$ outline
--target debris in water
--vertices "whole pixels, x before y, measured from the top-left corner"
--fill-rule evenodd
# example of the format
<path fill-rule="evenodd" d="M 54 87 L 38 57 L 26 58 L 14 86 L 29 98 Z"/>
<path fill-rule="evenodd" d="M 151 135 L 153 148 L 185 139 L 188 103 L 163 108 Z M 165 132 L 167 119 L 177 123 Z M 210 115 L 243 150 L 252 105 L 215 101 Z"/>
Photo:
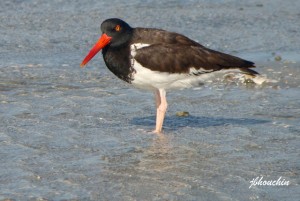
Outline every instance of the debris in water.
<path fill-rule="evenodd" d="M 275 61 L 281 61 L 282 59 L 282 57 L 278 55 L 276 56 L 275 57 Z"/>
<path fill-rule="evenodd" d="M 176 112 L 176 116 L 180 117 L 184 117 L 189 116 L 189 112 L 185 111 L 178 111 L 180 112 Z"/>

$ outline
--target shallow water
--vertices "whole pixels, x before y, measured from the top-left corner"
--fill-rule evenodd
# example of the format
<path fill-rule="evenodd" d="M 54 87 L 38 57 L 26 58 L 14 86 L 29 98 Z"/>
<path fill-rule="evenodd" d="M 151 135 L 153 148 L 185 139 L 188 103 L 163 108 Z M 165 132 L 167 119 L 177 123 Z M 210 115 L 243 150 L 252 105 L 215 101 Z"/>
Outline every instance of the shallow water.
<path fill-rule="evenodd" d="M 1 1 L 0 6 L 0 47 L 0 199 L 23 200 L 297 200 L 300 196 L 299 180 L 300 86 L 300 43 L 299 39 L 300 27 L 295 25 L 299 19 L 299 3 L 291 0 L 279 7 L 279 1 L 261 1 L 255 4 L 244 1 L 167 1 L 163 5 L 158 1 L 129 1 L 126 5 L 120 1 L 102 1 L 55 1 L 42 2 L 36 1 Z M 154 98 L 151 93 L 137 90 L 117 79 L 107 70 L 99 54 L 85 69 L 80 69 L 79 64 L 91 46 L 99 36 L 99 25 L 104 18 L 119 16 L 136 26 L 158 27 L 183 33 L 212 48 L 234 54 L 256 62 L 258 72 L 279 82 L 260 86 L 220 80 L 195 89 L 175 91 L 168 94 L 169 105 L 163 135 L 154 135 L 147 132 L 154 128 L 155 122 Z M 251 179 L 262 176 L 267 180 L 276 180 L 281 177 L 290 182 L 290 186 L 254 186 L 249 189 Z M 187 111 L 191 114 L 187 117 L 175 116 L 177 111 Z M 274 61 L 278 54 L 282 57 L 282 61 Z"/>

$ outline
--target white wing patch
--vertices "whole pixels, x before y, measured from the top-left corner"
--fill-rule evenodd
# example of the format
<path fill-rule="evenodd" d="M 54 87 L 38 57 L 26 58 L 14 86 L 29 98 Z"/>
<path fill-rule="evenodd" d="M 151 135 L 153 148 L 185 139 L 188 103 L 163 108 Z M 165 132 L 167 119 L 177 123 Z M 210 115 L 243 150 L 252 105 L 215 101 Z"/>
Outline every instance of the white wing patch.
<path fill-rule="evenodd" d="M 150 44 L 139 43 L 135 43 L 131 45 L 130 48 L 131 52 L 131 56 L 134 57 L 136 55 L 136 51 L 139 49 L 150 46 Z"/>
<path fill-rule="evenodd" d="M 201 68 L 197 69 L 193 67 L 192 66 L 189 70 L 189 74 L 192 75 L 198 75 L 206 73 L 209 73 L 215 71 L 212 69 L 208 70 L 208 69 Z"/>

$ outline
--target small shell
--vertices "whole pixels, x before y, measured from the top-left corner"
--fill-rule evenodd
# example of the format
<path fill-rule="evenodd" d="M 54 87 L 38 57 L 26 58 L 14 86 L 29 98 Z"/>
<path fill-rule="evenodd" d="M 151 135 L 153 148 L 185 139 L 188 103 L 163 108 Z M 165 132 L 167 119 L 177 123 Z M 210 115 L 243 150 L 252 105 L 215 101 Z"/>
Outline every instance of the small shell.
<path fill-rule="evenodd" d="M 189 112 L 185 111 L 178 111 L 180 112 L 176 112 L 176 116 L 180 117 L 184 117 L 189 116 Z"/>

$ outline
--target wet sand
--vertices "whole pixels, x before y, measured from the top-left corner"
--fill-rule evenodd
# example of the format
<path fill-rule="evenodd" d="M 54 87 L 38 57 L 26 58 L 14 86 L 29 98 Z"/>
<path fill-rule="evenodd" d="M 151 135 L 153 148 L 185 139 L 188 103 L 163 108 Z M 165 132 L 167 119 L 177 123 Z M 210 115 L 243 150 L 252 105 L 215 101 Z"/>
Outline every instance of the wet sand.
<path fill-rule="evenodd" d="M 291 0 L 282 2 L 278 0 L 250 1 L 164 1 L 109 1 L 105 2 L 97 1 L 11 1 L 5 0 L 0 3 L 0 200 L 211 200 L 297 200 L 300 196 L 299 180 L 300 86 L 300 43 L 299 36 L 300 2 Z M 90 48 L 100 35 L 99 27 L 102 20 L 111 17 L 121 17 L 133 26 L 156 27 L 182 33 L 210 48 L 243 57 L 256 63 L 258 72 L 278 82 L 265 84 L 261 86 L 220 80 L 195 89 L 173 91 L 168 94 L 169 105 L 163 135 L 148 134 L 155 124 L 154 96 L 148 92 L 137 90 L 114 77 L 105 66 L 100 54 L 84 69 L 80 69 L 79 64 Z M 276 180 L 280 177 L 289 182 L 289 186 L 250 186 L 253 179 L 261 176 L 266 180 Z M 187 111 L 190 115 L 186 117 L 175 116 L 178 111 Z"/>

